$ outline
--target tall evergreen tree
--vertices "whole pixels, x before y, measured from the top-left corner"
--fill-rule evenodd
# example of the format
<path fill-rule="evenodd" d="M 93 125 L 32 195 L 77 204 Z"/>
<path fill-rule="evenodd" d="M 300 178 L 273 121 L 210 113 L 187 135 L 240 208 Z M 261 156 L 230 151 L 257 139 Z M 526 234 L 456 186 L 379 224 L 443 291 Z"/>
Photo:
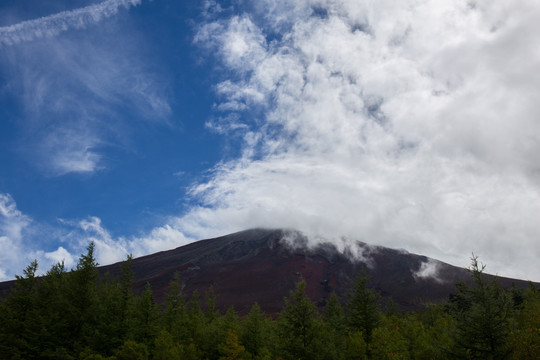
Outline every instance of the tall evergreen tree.
<path fill-rule="evenodd" d="M 121 265 L 121 270 L 119 278 L 111 278 L 108 274 L 100 277 L 98 289 L 97 321 L 90 346 L 101 353 L 110 355 L 122 344 L 127 340 L 130 312 L 133 305 L 133 296 L 132 287 L 134 274 L 132 263 L 132 257 L 130 254 Z"/>
<path fill-rule="evenodd" d="M 153 345 L 158 334 L 159 328 L 158 320 L 159 316 L 159 310 L 154 301 L 153 294 L 150 284 L 147 282 L 144 292 L 135 301 L 130 319 L 131 321 L 129 338 L 136 342 L 145 345 L 149 350 Z"/>
<path fill-rule="evenodd" d="M 185 299 L 182 293 L 182 285 L 179 278 L 179 273 L 177 272 L 174 276 L 167 289 L 165 297 L 165 308 L 162 315 L 163 321 L 163 325 L 168 332 L 173 336 L 173 339 L 178 340 L 183 336 L 187 335 L 185 329 L 186 324 L 185 313 Z"/>
<path fill-rule="evenodd" d="M 317 334 L 317 328 L 318 324 L 316 320 L 317 310 L 315 306 L 306 294 L 306 282 L 303 280 L 297 284 L 295 290 L 291 291 L 289 297 L 285 299 L 285 307 L 280 315 L 279 324 L 279 331 L 280 341 L 287 358 L 292 359 L 315 359 L 317 356 L 313 347 Z"/>
<path fill-rule="evenodd" d="M 204 336 L 204 329 L 206 324 L 205 319 L 204 312 L 202 311 L 199 292 L 196 290 L 194 290 L 190 299 L 186 307 L 186 336 L 183 341 L 186 345 L 191 344 L 197 347 L 203 342 Z"/>
<path fill-rule="evenodd" d="M 324 309 L 322 318 L 323 320 L 324 331 L 322 334 L 325 345 L 323 349 L 326 355 L 325 358 L 340 359 L 344 357 L 346 345 L 346 325 L 342 307 L 336 294 L 337 293 L 332 293 Z"/>
<path fill-rule="evenodd" d="M 401 320 L 394 316 L 387 317 L 383 316 L 378 327 L 373 330 L 371 342 L 369 347 L 370 351 L 369 354 L 373 359 L 390 360 L 409 360 L 410 356 L 407 342 L 402 331 L 400 331 Z"/>
<path fill-rule="evenodd" d="M 364 274 L 356 278 L 353 290 L 349 295 L 349 300 L 346 307 L 346 318 L 349 329 L 354 332 L 357 331 L 361 331 L 365 341 L 369 345 L 374 330 L 378 325 L 380 319 L 379 302 L 378 304 L 379 295 L 374 291 L 367 287 L 368 279 Z"/>
<path fill-rule="evenodd" d="M 166 330 L 162 329 L 158 336 L 157 336 L 154 344 L 153 355 L 153 360 L 183 360 L 183 349 L 182 345 L 174 341 L 172 335 Z"/>
<path fill-rule="evenodd" d="M 241 335 L 240 339 L 245 348 L 252 356 L 256 360 L 269 358 L 271 350 L 275 342 L 273 338 L 274 332 L 270 321 L 261 310 L 259 304 L 255 301 L 250 311 L 241 323 Z"/>
<path fill-rule="evenodd" d="M 133 268 L 133 258 L 132 254 L 129 254 L 126 259 L 121 265 L 121 269 L 119 285 L 120 295 L 119 314 L 119 318 L 121 337 L 124 338 L 127 331 L 127 320 L 129 309 L 133 296 L 132 288 L 133 286 L 133 279 L 135 275 Z"/>
<path fill-rule="evenodd" d="M 45 344 L 45 348 L 42 354 L 43 358 L 57 359 L 61 358 L 59 354 L 66 353 L 71 346 L 71 330 L 69 322 L 65 315 L 68 304 L 67 290 L 68 286 L 67 280 L 69 275 L 65 268 L 64 263 L 60 262 L 52 266 L 51 268 L 41 280 L 38 292 L 41 304 L 40 308 L 44 318 L 43 329 L 41 336 L 41 341 Z"/>
<path fill-rule="evenodd" d="M 472 256 L 470 269 L 474 286 L 468 286 L 463 283 L 458 285 L 456 294 L 451 297 L 449 303 L 449 311 L 456 321 L 457 331 L 455 337 L 456 346 L 454 355 L 469 359 L 508 359 L 512 353 L 508 342 L 510 330 L 509 321 L 512 309 L 512 300 L 509 293 L 501 289 L 498 285 L 496 279 L 490 280 L 484 274 L 485 265 L 480 265 L 477 256 Z"/>
<path fill-rule="evenodd" d="M 520 314 L 516 318 L 515 328 L 512 332 L 512 342 L 514 346 L 514 350 L 513 359 L 526 360 L 538 359 L 540 352 L 540 291 L 532 286 L 525 292 L 523 304 Z"/>
<path fill-rule="evenodd" d="M 205 313 L 206 321 L 209 322 L 216 320 L 219 315 L 219 312 L 216 307 L 217 297 L 216 293 L 215 293 L 213 285 L 208 288 L 208 289 L 205 294 L 206 306 Z"/>
<path fill-rule="evenodd" d="M 97 268 L 98 264 L 94 255 L 95 245 L 92 241 L 87 248 L 87 253 L 81 255 L 75 269 L 69 274 L 67 291 L 68 295 L 68 306 L 66 315 L 68 316 L 71 327 L 71 336 L 73 340 L 74 349 L 77 354 L 87 346 L 91 335 L 96 324 L 97 314 L 97 281 L 98 273 Z"/>
<path fill-rule="evenodd" d="M 220 351 L 222 355 L 218 360 L 247 360 L 251 358 L 247 352 L 246 353 L 245 347 L 240 344 L 238 338 L 237 334 L 231 329 L 227 333 L 225 342 L 220 346 Z"/>
<path fill-rule="evenodd" d="M 34 260 L 23 270 L 24 276 L 16 275 L 15 287 L 6 299 L 4 313 L 2 317 L 3 322 L 0 328 L 2 333 L 0 347 L 0 354 L 6 358 L 11 359 L 38 359 L 42 350 L 42 344 L 40 340 L 40 333 L 42 326 L 42 313 L 39 311 L 38 280 L 36 273 L 39 264 Z"/>

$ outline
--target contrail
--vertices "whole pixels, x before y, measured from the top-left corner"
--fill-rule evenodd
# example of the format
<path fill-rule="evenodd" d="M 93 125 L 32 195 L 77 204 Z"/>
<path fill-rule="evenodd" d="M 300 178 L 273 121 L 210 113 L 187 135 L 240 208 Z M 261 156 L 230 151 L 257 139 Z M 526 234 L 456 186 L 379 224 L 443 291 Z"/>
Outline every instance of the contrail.
<path fill-rule="evenodd" d="M 69 29 L 80 29 L 114 15 L 118 12 L 119 7 L 129 8 L 140 4 L 142 0 L 107 0 L 100 3 L 74 10 L 66 11 L 32 20 L 26 21 L 11 26 L 0 27 L 0 47 L 12 45 L 44 37 L 51 37 Z"/>

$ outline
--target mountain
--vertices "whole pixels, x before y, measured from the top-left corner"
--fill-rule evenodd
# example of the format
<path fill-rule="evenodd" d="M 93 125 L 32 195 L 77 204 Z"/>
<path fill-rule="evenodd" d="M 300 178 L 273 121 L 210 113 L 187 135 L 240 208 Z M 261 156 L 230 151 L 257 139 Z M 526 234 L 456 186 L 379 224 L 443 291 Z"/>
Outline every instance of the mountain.
<path fill-rule="evenodd" d="M 241 313 L 246 313 L 256 300 L 266 313 L 277 313 L 283 308 L 283 299 L 301 278 L 307 281 L 307 293 L 319 307 L 323 307 L 333 290 L 345 300 L 355 278 L 364 273 L 370 278 L 368 285 L 381 294 L 381 302 L 385 303 L 390 297 L 403 310 L 419 310 L 427 305 L 445 302 L 451 293 L 455 292 L 455 282 L 471 282 L 470 275 L 467 270 L 419 255 L 411 254 L 405 251 L 370 245 L 355 241 L 350 247 L 340 251 L 330 242 L 310 246 L 307 238 L 299 232 L 291 230 L 252 229 L 216 238 L 198 241 L 175 249 L 133 259 L 134 281 L 134 291 L 141 292 L 147 283 L 151 285 L 156 301 L 163 302 L 167 288 L 175 273 L 179 274 L 185 296 L 189 297 L 196 289 L 202 296 L 212 285 L 217 296 L 217 304 L 222 310 L 232 306 Z M 529 285 L 526 281 L 498 277 L 499 284 L 503 287 L 515 286 L 523 288 Z M 99 267 L 101 274 L 120 275 L 120 263 Z M 0 283 L 0 293 L 13 286 L 13 282 Z"/>
<path fill-rule="evenodd" d="M 177 271 L 184 286 L 183 293 L 189 297 L 195 289 L 202 295 L 212 286 L 217 296 L 217 305 L 223 309 L 233 306 L 241 313 L 246 312 L 256 300 L 266 313 L 277 313 L 284 304 L 283 299 L 301 278 L 306 279 L 308 295 L 321 308 L 334 290 L 344 300 L 356 277 L 364 273 L 370 278 L 369 286 L 379 292 L 383 303 L 390 297 L 402 310 L 417 310 L 427 305 L 445 302 L 455 289 L 455 283 L 459 281 L 470 282 L 470 274 L 466 269 L 460 268 L 422 256 L 388 248 L 371 246 L 361 242 L 354 243 L 352 247 L 340 252 L 332 243 L 323 243 L 314 247 L 308 246 L 308 239 L 298 231 L 282 230 L 252 229 L 217 238 L 203 240 L 174 249 L 134 259 L 133 266 L 135 273 L 135 289 L 141 291 L 147 282 L 151 284 L 157 301 L 162 302 L 167 287 Z M 504 287 L 516 286 L 520 288 L 528 286 L 526 281 L 498 277 L 499 284 Z M 119 264 L 100 267 L 102 273 L 108 272 L 114 276 L 119 274 Z"/>

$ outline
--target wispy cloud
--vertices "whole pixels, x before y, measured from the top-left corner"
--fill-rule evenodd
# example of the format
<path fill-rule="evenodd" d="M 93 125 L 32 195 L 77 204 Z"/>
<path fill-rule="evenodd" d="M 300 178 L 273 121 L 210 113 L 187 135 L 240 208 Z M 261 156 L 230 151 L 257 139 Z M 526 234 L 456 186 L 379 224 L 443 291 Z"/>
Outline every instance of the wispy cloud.
<path fill-rule="evenodd" d="M 44 136 L 38 146 L 38 150 L 42 154 L 46 154 L 46 171 L 55 175 L 63 175 L 69 173 L 90 173 L 96 171 L 100 168 L 100 156 L 94 148 L 99 145 L 100 141 L 91 130 L 85 130 L 65 128 L 61 128 L 50 132 Z"/>
<path fill-rule="evenodd" d="M 106 28 L 95 27 L 82 32 L 42 38 L 38 41 L 28 42 L 11 42 L 13 46 L 5 47 L 0 59 L 0 68 L 10 85 L 5 91 L 11 91 L 22 106 L 25 115 L 18 122 L 24 136 L 17 140 L 24 143 L 18 147 L 28 160 L 47 174 L 55 176 L 71 173 L 91 173 L 107 167 L 103 160 L 103 151 L 112 147 L 130 147 L 130 132 L 142 123 L 167 124 L 171 110 L 167 93 L 167 78 L 150 69 L 149 60 L 140 54 L 145 42 L 134 35 L 129 26 L 110 21 Z M 53 34 L 108 17 L 112 16 L 119 7 L 136 5 L 141 1 L 114 1 L 110 0 L 78 10 L 70 11 L 4 28 L 0 32 L 5 39 L 18 34 L 48 33 Z"/>
<path fill-rule="evenodd" d="M 7 46 L 46 37 L 56 36 L 62 32 L 72 29 L 80 29 L 99 22 L 103 19 L 115 15 L 120 7 L 128 8 L 140 4 L 142 0 L 108 0 L 100 3 L 77 9 L 63 12 L 40 18 L 22 22 L 11 26 L 0 27 L 0 47 Z"/>

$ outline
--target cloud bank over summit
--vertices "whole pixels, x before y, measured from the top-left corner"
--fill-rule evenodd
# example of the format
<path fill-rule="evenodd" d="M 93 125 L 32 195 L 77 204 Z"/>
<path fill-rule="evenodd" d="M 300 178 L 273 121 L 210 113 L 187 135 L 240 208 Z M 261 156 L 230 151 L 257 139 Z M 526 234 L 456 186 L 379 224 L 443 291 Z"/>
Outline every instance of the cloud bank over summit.
<path fill-rule="evenodd" d="M 214 87 L 221 99 L 215 109 L 222 114 L 211 127 L 244 138 L 242 157 L 218 165 L 211 180 L 193 187 L 192 192 L 205 205 L 177 220 L 180 229 L 198 224 L 196 233 L 224 232 L 251 226 L 288 227 L 326 237 L 341 235 L 380 245 L 402 248 L 466 266 L 471 251 L 480 254 L 491 270 L 506 275 L 534 278 L 537 268 L 540 203 L 539 172 L 540 133 L 538 91 L 540 78 L 533 74 L 540 64 L 535 38 L 540 26 L 535 19 L 540 13 L 540 6 L 530 2 L 436 1 L 340 1 L 258 1 L 249 3 L 232 12 L 201 25 L 194 41 L 216 55 L 228 74 Z"/>

